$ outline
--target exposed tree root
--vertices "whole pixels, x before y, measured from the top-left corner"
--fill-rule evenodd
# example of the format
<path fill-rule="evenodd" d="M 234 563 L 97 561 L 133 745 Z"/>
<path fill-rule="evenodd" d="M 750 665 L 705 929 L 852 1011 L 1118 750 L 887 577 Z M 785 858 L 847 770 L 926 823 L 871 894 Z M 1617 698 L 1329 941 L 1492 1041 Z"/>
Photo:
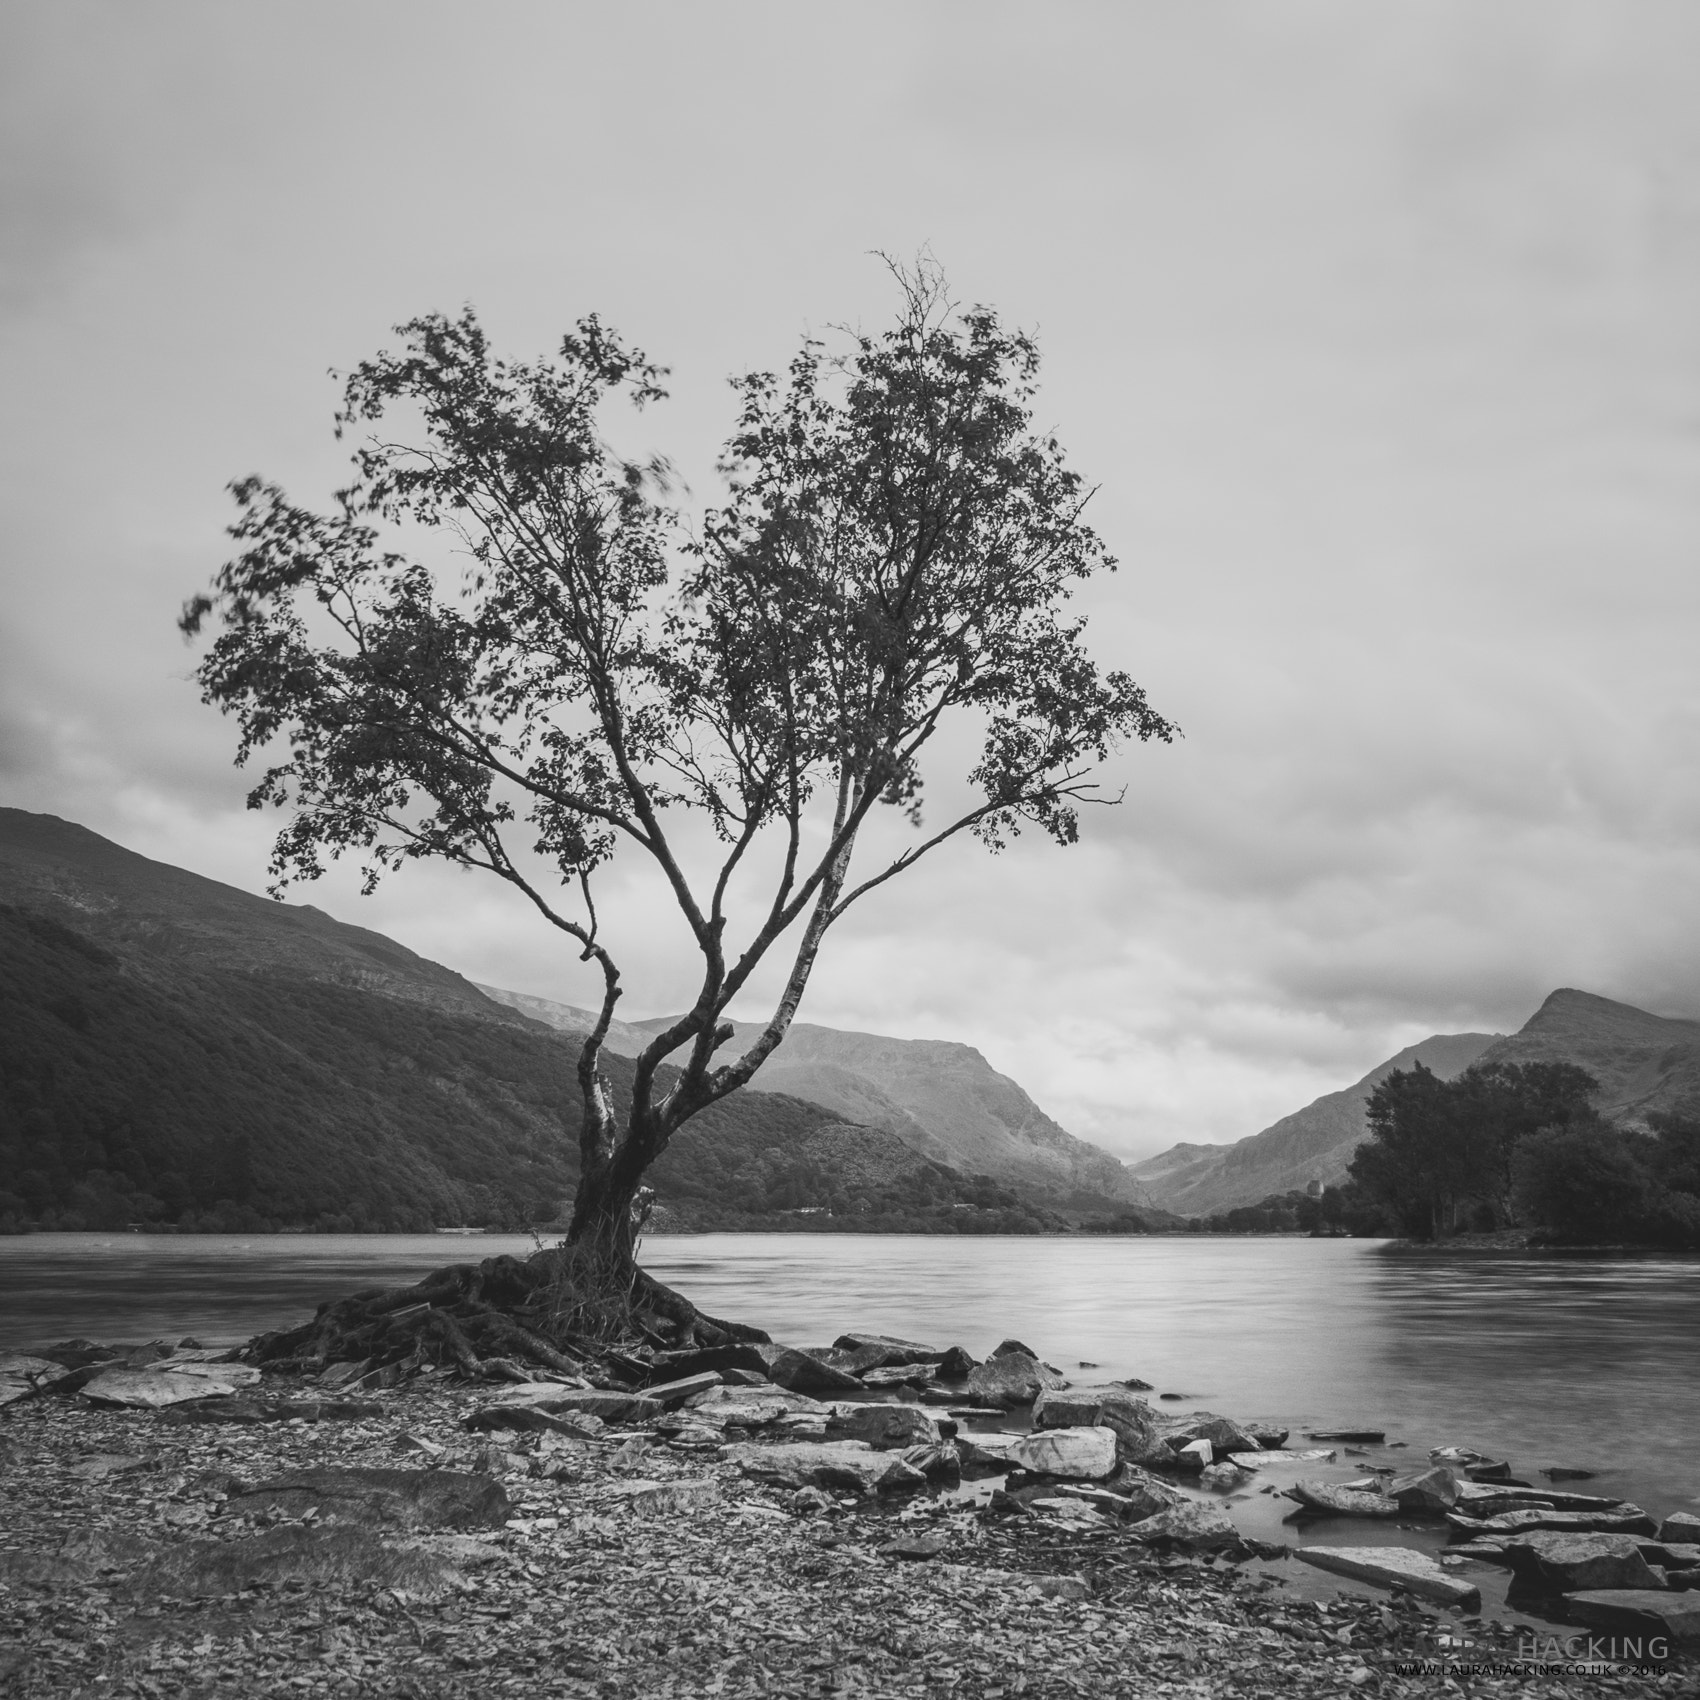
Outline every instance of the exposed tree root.
<path fill-rule="evenodd" d="M 614 1269 L 587 1247 L 556 1246 L 522 1259 L 506 1255 L 440 1268 L 409 1287 L 364 1290 L 322 1307 L 311 1322 L 294 1329 L 259 1335 L 244 1353 L 253 1363 L 317 1374 L 338 1363 L 359 1364 L 361 1377 L 387 1385 L 430 1367 L 452 1370 L 469 1379 L 520 1381 L 543 1375 L 579 1377 L 596 1386 L 638 1386 L 662 1373 L 654 1363 L 657 1354 L 742 1342 L 767 1343 L 768 1337 L 758 1329 L 707 1316 L 682 1296 L 639 1269 Z"/>

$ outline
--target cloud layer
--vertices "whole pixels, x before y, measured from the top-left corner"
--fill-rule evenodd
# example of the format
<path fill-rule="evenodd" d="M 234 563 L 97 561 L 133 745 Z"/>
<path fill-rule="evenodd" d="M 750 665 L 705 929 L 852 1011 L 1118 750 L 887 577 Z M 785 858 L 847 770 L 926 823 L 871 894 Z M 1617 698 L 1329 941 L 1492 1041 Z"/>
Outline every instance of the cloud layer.
<path fill-rule="evenodd" d="M 818 10 L 751 4 L 650 14 L 603 8 L 296 5 L 277 13 L 178 3 L 137 15 L 71 1 L 7 20 L 0 119 L 0 800 L 69 816 L 145 852 L 256 889 L 269 828 L 243 813 L 228 728 L 197 703 L 173 615 L 222 559 L 225 480 L 256 468 L 313 497 L 338 477 L 326 368 L 352 364 L 412 312 L 474 301 L 505 346 L 529 354 L 594 308 L 674 367 L 675 400 L 644 421 L 706 497 L 733 371 L 781 362 L 804 331 L 886 314 L 890 291 L 868 251 L 934 249 L 960 291 L 1038 329 L 1048 358 L 1043 412 L 1099 489 L 1094 516 L 1124 568 L 1087 598 L 1100 655 L 1136 674 L 1187 739 L 1116 763 L 1126 805 L 1091 814 L 1081 848 L 952 849 L 846 924 L 810 990 L 806 1018 L 977 1044 L 1073 1130 L 1127 1153 L 1246 1134 L 1432 1030 L 1513 1028 L 1555 984 L 1574 984 L 1670 1013 L 1700 1014 L 1700 701 L 1693 662 L 1700 534 L 1700 17 L 1680 4 L 1262 5 L 858 8 L 854 29 Z M 501 892 L 421 869 L 363 903 L 340 874 L 310 898 L 485 980 L 582 1001 L 583 973 Z M 635 875 L 606 899 L 627 944 L 630 1014 L 679 1003 L 679 948 Z"/>

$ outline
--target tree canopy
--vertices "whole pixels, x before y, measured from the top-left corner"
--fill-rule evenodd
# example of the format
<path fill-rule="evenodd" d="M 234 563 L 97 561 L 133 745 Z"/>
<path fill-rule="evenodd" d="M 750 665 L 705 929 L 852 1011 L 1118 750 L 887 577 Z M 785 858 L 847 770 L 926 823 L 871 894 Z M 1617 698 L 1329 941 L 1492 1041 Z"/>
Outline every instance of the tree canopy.
<path fill-rule="evenodd" d="M 276 890 L 349 853 L 362 858 L 367 888 L 413 859 L 438 858 L 491 873 L 519 890 L 602 976 L 600 1018 L 578 1058 L 585 1112 L 574 1232 L 630 1249 L 629 1206 L 643 1171 L 687 1117 L 746 1082 L 784 1036 L 828 931 L 852 904 L 962 832 L 996 850 L 1029 827 L 1072 844 L 1083 801 L 1109 801 L 1093 774 L 1120 744 L 1175 735 L 1130 676 L 1095 665 L 1068 599 L 1078 582 L 1116 565 L 1082 515 L 1091 492 L 1032 414 L 1039 351 L 988 308 L 957 309 L 933 267 L 893 268 L 903 299 L 892 327 L 804 344 L 787 371 L 737 379 L 738 421 L 720 459 L 725 497 L 687 534 L 665 461 L 622 457 L 601 432 L 606 403 L 659 401 L 666 373 L 594 316 L 580 321 L 548 361 L 500 359 L 472 310 L 400 325 L 401 344 L 347 373 L 337 429 L 355 436 L 352 479 L 326 514 L 303 507 L 257 476 L 235 484 L 237 554 L 183 613 L 185 633 L 217 627 L 197 674 L 206 700 L 238 718 L 240 763 L 264 753 L 249 805 L 287 810 L 270 865 Z M 697 950 L 683 1013 L 644 1050 L 622 1127 L 597 1059 L 622 986 L 618 962 L 597 921 L 595 876 L 620 853 L 647 856 L 662 877 Z M 966 803 L 935 824 L 924 819 L 924 754 L 950 719 L 969 720 L 979 736 Z M 742 1054 L 718 1063 L 727 1009 L 777 951 L 783 983 L 769 1018 Z M 897 853 L 857 864 L 864 827 L 877 809 L 900 810 L 914 835 Z M 719 854 L 694 866 L 679 826 L 691 815 L 710 822 Z M 428 538 L 447 537 L 464 556 L 460 578 L 418 552 Z M 735 884 L 758 866 L 776 868 L 753 905 L 734 904 Z M 779 846 L 770 863 L 750 854 L 764 838 Z M 733 913 L 756 918 L 734 938 Z"/>

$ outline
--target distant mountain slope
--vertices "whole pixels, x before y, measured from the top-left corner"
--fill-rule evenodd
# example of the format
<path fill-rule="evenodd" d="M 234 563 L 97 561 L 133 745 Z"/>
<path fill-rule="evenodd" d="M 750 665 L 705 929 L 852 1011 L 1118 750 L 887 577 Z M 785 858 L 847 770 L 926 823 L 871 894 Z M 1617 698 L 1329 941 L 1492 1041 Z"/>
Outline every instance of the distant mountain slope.
<path fill-rule="evenodd" d="M 893 1133 L 922 1154 L 971 1174 L 984 1174 L 1073 1208 L 1109 1202 L 1139 1206 L 1150 1202 L 1124 1165 L 1107 1153 L 1071 1135 L 1045 1115 L 1016 1081 L 993 1070 L 975 1047 L 947 1041 L 906 1040 L 796 1022 L 749 1089 L 789 1094 Z M 746 1042 L 759 1030 L 752 1024 L 738 1024 L 736 1039 Z M 660 1031 L 663 1020 L 634 1024 L 644 1032 Z"/>
<path fill-rule="evenodd" d="M 1017 1082 L 994 1071 L 977 1049 L 945 1041 L 905 1040 L 796 1022 L 747 1090 L 760 1093 L 783 1093 L 820 1106 L 842 1120 L 893 1133 L 914 1151 L 969 1174 L 982 1174 L 1040 1196 L 1056 1207 L 1090 1210 L 1119 1205 L 1150 1208 L 1151 1201 L 1117 1158 L 1067 1133 L 1038 1107 Z M 587 1010 L 489 986 L 478 987 L 486 995 L 574 1037 L 588 1033 L 594 1018 Z M 669 1018 L 611 1026 L 607 1048 L 634 1057 Z M 746 1042 L 760 1030 L 752 1023 L 737 1024 L 735 1042 Z"/>
<path fill-rule="evenodd" d="M 1134 1166 L 1132 1172 L 1162 1209 L 1189 1215 L 1203 1215 L 1256 1203 L 1271 1194 L 1307 1188 L 1313 1180 L 1325 1186 L 1343 1180 L 1351 1155 L 1365 1136 L 1364 1114 L 1372 1088 L 1395 1069 L 1408 1069 L 1418 1061 L 1443 1078 L 1451 1079 L 1505 1041 L 1495 1034 L 1436 1035 L 1391 1057 L 1351 1087 L 1325 1095 L 1255 1135 L 1226 1146 L 1183 1144 Z"/>
<path fill-rule="evenodd" d="M 1565 988 L 1554 991 L 1519 1032 L 1499 1040 L 1480 1060 L 1490 1062 L 1566 1061 L 1587 1069 L 1601 1084 L 1596 1107 L 1613 1119 L 1642 1124 L 1648 1113 L 1700 1102 L 1700 1021 L 1660 1016 L 1586 992 Z"/>
<path fill-rule="evenodd" d="M 0 1224 L 111 1228 L 139 1222 L 255 1231 L 278 1226 L 417 1229 L 466 1223 L 521 1224 L 553 1217 L 576 1183 L 579 1112 L 572 1048 L 547 1027 L 485 997 L 467 980 L 376 933 L 340 924 L 316 909 L 280 905 L 129 852 L 70 822 L 0 808 Z M 938 1165 L 924 1164 L 877 1132 L 843 1129 L 827 1110 L 784 1095 L 738 1093 L 694 1118 L 651 1173 L 661 1201 L 687 1205 L 699 1225 L 836 1202 L 868 1222 L 902 1202 L 894 1227 L 1044 1226 L 1024 1203 Z M 615 1055 L 607 1066 L 618 1099 L 629 1091 L 631 1064 Z"/>

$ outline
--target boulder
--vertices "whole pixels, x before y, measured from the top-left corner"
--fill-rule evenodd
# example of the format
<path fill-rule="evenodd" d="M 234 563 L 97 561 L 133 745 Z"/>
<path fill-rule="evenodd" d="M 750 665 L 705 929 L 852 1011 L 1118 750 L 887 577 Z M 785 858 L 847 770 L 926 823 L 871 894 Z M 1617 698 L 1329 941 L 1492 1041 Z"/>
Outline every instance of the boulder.
<path fill-rule="evenodd" d="M 854 1375 L 864 1375 L 867 1371 L 894 1367 L 935 1365 L 946 1355 L 943 1351 L 924 1344 L 879 1335 L 852 1333 L 839 1336 L 832 1348 L 834 1365 Z"/>
<path fill-rule="evenodd" d="M 779 1386 L 794 1392 L 809 1394 L 842 1391 L 861 1391 L 861 1384 L 855 1375 L 835 1367 L 820 1357 L 796 1348 L 790 1348 L 781 1352 L 768 1367 L 769 1378 Z"/>
<path fill-rule="evenodd" d="M 1441 1513 L 1448 1511 L 1458 1502 L 1459 1479 L 1454 1470 L 1447 1465 L 1435 1465 L 1427 1469 L 1396 1476 L 1386 1486 L 1385 1493 L 1405 1511 Z"/>
<path fill-rule="evenodd" d="M 1016 1467 L 1011 1448 L 1023 1437 L 1013 1436 L 962 1435 L 955 1443 L 962 1468 L 978 1475 L 1006 1474 Z"/>
<path fill-rule="evenodd" d="M 294 1519 L 315 1510 L 321 1520 L 350 1522 L 369 1527 L 400 1529 L 449 1528 L 501 1528 L 513 1513 L 507 1494 L 490 1476 L 446 1470 L 317 1467 L 286 1474 L 250 1487 L 232 1486 L 231 1509 L 247 1512 L 266 1509 Z"/>
<path fill-rule="evenodd" d="M 1401 1509 L 1398 1501 L 1381 1493 L 1337 1486 L 1312 1480 L 1296 1482 L 1288 1494 L 1306 1509 L 1320 1514 L 1382 1519 L 1398 1516 Z"/>
<path fill-rule="evenodd" d="M 947 1349 L 937 1365 L 938 1380 L 953 1384 L 964 1383 L 975 1366 L 975 1359 L 960 1346 L 953 1346 Z"/>
<path fill-rule="evenodd" d="M 926 1478 L 898 1457 L 878 1452 L 864 1442 L 839 1441 L 823 1443 L 794 1442 L 769 1445 L 747 1442 L 723 1446 L 720 1456 L 754 1479 L 792 1488 L 813 1487 L 840 1489 L 861 1493 L 907 1491 L 924 1485 Z"/>
<path fill-rule="evenodd" d="M 1247 1433 L 1258 1443 L 1259 1448 L 1266 1450 L 1276 1450 L 1284 1447 L 1288 1437 L 1289 1429 L 1271 1424 L 1258 1422 L 1250 1422 L 1242 1425 Z"/>
<path fill-rule="evenodd" d="M 1001 1349 L 986 1362 L 972 1369 L 966 1379 L 966 1392 L 973 1402 L 1006 1410 L 1033 1403 L 1042 1392 L 1061 1386 L 1061 1378 L 1045 1368 L 1036 1358 L 1022 1351 Z"/>
<path fill-rule="evenodd" d="M 103 1370 L 83 1385 L 80 1396 L 94 1404 L 131 1408 L 156 1409 L 189 1401 L 227 1396 L 260 1380 L 260 1370 L 248 1365 L 173 1361 L 168 1359 L 140 1368 L 121 1367 Z"/>
<path fill-rule="evenodd" d="M 1201 1438 L 1187 1442 L 1172 1451 L 1172 1460 L 1176 1466 L 1185 1470 L 1200 1472 L 1214 1462 L 1213 1444 L 1207 1439 Z"/>
<path fill-rule="evenodd" d="M 1134 1404 L 1123 1389 L 1112 1387 L 1079 1387 L 1075 1388 L 1048 1388 L 1041 1391 L 1034 1400 L 1031 1418 L 1034 1429 L 1092 1427 L 1099 1423 L 1108 1401 L 1117 1400 Z"/>
<path fill-rule="evenodd" d="M 1480 1610 L 1480 1593 L 1477 1587 L 1447 1573 L 1433 1556 L 1418 1550 L 1391 1546 L 1360 1546 L 1338 1547 L 1307 1546 L 1297 1548 L 1294 1557 L 1325 1570 L 1393 1589 L 1402 1589 L 1425 1599 L 1471 1611 Z"/>
<path fill-rule="evenodd" d="M 1145 1544 L 1191 1551 L 1217 1550 L 1239 1544 L 1238 1530 L 1225 1509 L 1218 1504 L 1205 1504 L 1189 1500 L 1134 1522 L 1129 1531 L 1131 1536 Z"/>
<path fill-rule="evenodd" d="M 1583 1590 L 1565 1595 L 1566 1613 L 1573 1621 L 1590 1627 L 1667 1637 L 1671 1642 L 1700 1643 L 1700 1593 L 1674 1593 L 1655 1590 Z"/>
<path fill-rule="evenodd" d="M 1211 1491 L 1229 1492 L 1254 1479 L 1252 1471 L 1225 1459 L 1207 1466 L 1201 1473 L 1200 1484 Z"/>
<path fill-rule="evenodd" d="M 1018 1339 L 1006 1337 L 989 1355 L 989 1359 L 1015 1354 L 1031 1357 L 1037 1360 L 1037 1353 Z"/>
<path fill-rule="evenodd" d="M 1485 1518 L 1462 1516 L 1455 1511 L 1448 1514 L 1447 1522 L 1467 1535 L 1507 1535 L 1549 1530 L 1571 1533 L 1617 1533 L 1654 1535 L 1658 1529 L 1655 1521 L 1638 1507 L 1626 1504 L 1620 1513 L 1562 1511 L 1541 1507 L 1510 1511 Z"/>
<path fill-rule="evenodd" d="M 1520 1574 L 1558 1592 L 1605 1589 L 1649 1589 L 1660 1585 L 1634 1536 L 1623 1534 L 1572 1534 L 1540 1530 L 1505 1542 L 1506 1561 Z"/>
<path fill-rule="evenodd" d="M 1700 1515 L 1679 1512 L 1667 1517 L 1661 1526 L 1657 1537 L 1663 1542 L 1688 1544 L 1700 1543 Z"/>
<path fill-rule="evenodd" d="M 1100 1480 L 1110 1475 L 1117 1467 L 1117 1447 L 1114 1432 L 1102 1427 L 1072 1427 L 1035 1430 L 1010 1450 L 1016 1465 L 1035 1474 L 1078 1480 Z"/>
<path fill-rule="evenodd" d="M 940 1440 L 940 1432 L 934 1419 L 919 1406 L 902 1404 L 861 1404 L 842 1408 L 825 1422 L 825 1437 L 830 1440 L 849 1439 L 864 1441 L 881 1450 L 901 1449 L 916 1446 L 936 1446 Z"/>
<path fill-rule="evenodd" d="M 1243 1428 L 1232 1420 L 1205 1412 L 1196 1414 L 1179 1427 L 1169 1429 L 1164 1438 L 1173 1449 L 1179 1450 L 1184 1444 L 1200 1440 L 1208 1440 L 1215 1454 L 1228 1454 L 1261 1450 L 1259 1443 Z"/>

